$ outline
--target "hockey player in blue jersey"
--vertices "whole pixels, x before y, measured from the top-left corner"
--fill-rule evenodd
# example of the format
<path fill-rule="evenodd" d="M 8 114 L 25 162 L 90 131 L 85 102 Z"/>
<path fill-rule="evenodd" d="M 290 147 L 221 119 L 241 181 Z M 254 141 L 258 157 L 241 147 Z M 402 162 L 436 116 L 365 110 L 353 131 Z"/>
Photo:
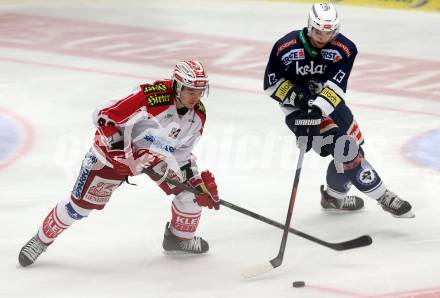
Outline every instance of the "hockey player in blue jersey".
<path fill-rule="evenodd" d="M 333 159 L 328 166 L 326 179 L 327 187 L 321 186 L 321 206 L 327 210 L 343 210 L 352 211 L 361 209 L 364 205 L 363 200 L 356 196 L 349 196 L 348 193 L 352 185 L 368 196 L 376 200 L 384 210 L 397 217 L 414 217 L 411 205 L 389 190 L 372 165 L 366 160 L 364 152 L 361 146 L 364 142 L 363 137 L 349 107 L 346 104 L 346 95 L 347 83 L 357 52 L 355 44 L 339 32 L 340 19 L 336 10 L 331 3 L 314 4 L 309 14 L 307 27 L 297 31 L 292 31 L 277 41 L 272 49 L 264 77 L 264 88 L 267 94 L 278 102 L 286 117 L 285 122 L 296 136 L 307 140 L 307 152 L 312 148 L 323 157 L 332 155 Z"/>

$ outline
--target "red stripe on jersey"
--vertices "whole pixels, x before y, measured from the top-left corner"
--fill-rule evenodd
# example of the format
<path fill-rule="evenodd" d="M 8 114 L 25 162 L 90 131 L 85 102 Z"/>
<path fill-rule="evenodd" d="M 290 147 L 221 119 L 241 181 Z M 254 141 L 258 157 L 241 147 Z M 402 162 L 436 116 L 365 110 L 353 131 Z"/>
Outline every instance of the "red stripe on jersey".
<path fill-rule="evenodd" d="M 363 136 L 361 132 L 359 131 L 357 135 L 356 134 L 356 138 L 360 144 L 363 140 Z"/>
<path fill-rule="evenodd" d="M 353 120 L 353 122 L 351 126 L 351 129 L 349 129 L 349 133 L 348 134 L 354 137 L 358 143 L 362 143 L 363 141 L 363 137 L 358 125 L 357 121 Z"/>
<path fill-rule="evenodd" d="M 166 110 L 168 106 L 174 104 L 174 99 L 171 80 L 159 80 L 151 84 L 142 84 L 137 92 L 126 97 L 118 101 L 112 105 L 104 108 L 98 112 L 98 117 L 105 115 L 110 119 L 107 119 L 117 124 L 121 125 L 125 123 L 136 113 L 145 107 L 151 115 L 155 116 Z M 148 98 L 150 97 L 154 98 L 153 104 L 149 104 Z M 160 102 L 164 98 L 168 98 L 167 102 Z"/>
<path fill-rule="evenodd" d="M 338 127 L 334 121 L 330 118 L 327 117 L 323 119 L 320 125 L 320 133 L 323 133 L 333 128 L 337 128 Z"/>
<path fill-rule="evenodd" d="M 359 128 L 357 123 L 354 119 L 353 122 L 351 126 L 351 129 L 349 129 L 349 134 L 352 135 L 356 134 L 357 131 L 359 131 Z"/>
<path fill-rule="evenodd" d="M 321 129 L 325 128 L 330 125 L 335 124 L 335 123 L 332 119 L 328 118 L 324 118 L 321 122 L 320 127 Z"/>
<path fill-rule="evenodd" d="M 117 108 L 117 107 L 125 102 L 125 101 L 130 99 L 134 94 L 130 94 L 130 95 L 118 101 L 114 104 L 109 107 L 107 107 L 101 110 L 100 113 L 105 112 L 109 110 Z"/>
<path fill-rule="evenodd" d="M 103 109 L 98 113 L 98 117 L 103 115 L 107 115 L 106 116 L 117 124 L 121 125 L 128 121 L 128 119 L 146 105 L 145 102 L 145 96 L 142 91 L 140 91 L 127 97 L 119 101 L 111 107 Z"/>
<path fill-rule="evenodd" d="M 354 137 L 357 143 L 362 143 L 363 141 L 363 137 L 358 125 L 358 124 L 354 119 L 353 122 L 350 127 L 346 133 L 351 136 Z M 323 133 L 327 131 L 332 128 L 336 128 L 338 127 L 333 119 L 327 117 L 322 120 L 322 121 L 320 125 L 320 132 Z"/>

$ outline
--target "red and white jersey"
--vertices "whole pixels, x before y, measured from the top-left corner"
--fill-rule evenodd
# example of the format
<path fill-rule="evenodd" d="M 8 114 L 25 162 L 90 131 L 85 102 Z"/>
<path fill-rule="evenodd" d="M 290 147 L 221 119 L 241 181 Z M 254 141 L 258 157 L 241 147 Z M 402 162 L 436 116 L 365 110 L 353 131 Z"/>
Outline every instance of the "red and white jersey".
<path fill-rule="evenodd" d="M 131 144 L 134 152 L 141 152 L 145 150 L 165 157 L 167 161 L 176 161 L 179 168 L 194 158 L 191 153 L 195 144 L 202 134 L 206 117 L 205 108 L 201 102 L 193 109 L 188 110 L 184 115 L 179 115 L 176 106 L 171 80 L 159 80 L 153 83 L 142 84 L 135 92 L 123 99 L 111 101 L 104 105 L 97 108 L 93 117 L 95 125 L 98 127 L 97 136 L 101 133 L 99 127 L 104 126 L 116 126 L 124 137 L 124 145 Z M 93 148 L 94 153 L 98 155 L 99 159 L 109 161 L 108 150 L 104 150 L 99 141 L 95 141 Z"/>

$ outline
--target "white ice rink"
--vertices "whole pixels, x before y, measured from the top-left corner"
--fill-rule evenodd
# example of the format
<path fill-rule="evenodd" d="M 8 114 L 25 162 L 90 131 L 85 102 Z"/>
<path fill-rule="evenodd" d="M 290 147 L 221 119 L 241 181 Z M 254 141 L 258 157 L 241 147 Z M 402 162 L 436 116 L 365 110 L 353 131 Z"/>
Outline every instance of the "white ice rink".
<path fill-rule="evenodd" d="M 337 252 L 290 234 L 282 266 L 259 278 L 244 280 L 239 274 L 241 267 L 273 259 L 278 251 L 283 231 L 224 207 L 218 212 L 204 210 L 198 233 L 210 242 L 211 251 L 204 256 L 163 256 L 161 245 L 165 223 L 170 217 L 170 201 L 154 183 L 142 176 L 132 179 L 138 186 L 122 185 L 103 211 L 95 212 L 66 231 L 33 266 L 25 269 L 16 267 L 19 249 L 37 230 L 43 219 L 58 201 L 68 196 L 94 132 L 90 116 L 98 104 L 125 95 L 141 81 L 168 77 L 175 62 L 184 58 L 196 58 L 206 64 L 211 80 L 210 96 L 205 103 L 208 115 L 204 136 L 195 151 L 201 169 L 210 169 L 216 176 L 221 198 L 281 222 L 285 219 L 298 152 L 277 105 L 262 92 L 262 76 L 272 44 L 286 32 L 304 27 L 310 5 L 265 1 L 184 1 L 178 0 L 110 1 L 24 1 L 4 0 L 0 5 L 0 297 L 183 297 L 193 298 L 256 297 L 440 297 L 440 57 L 439 14 L 339 6 L 343 31 L 357 44 L 359 54 L 350 80 L 347 101 L 358 121 L 366 141 L 364 148 L 367 156 L 391 190 L 412 203 L 416 215 L 415 219 L 397 219 L 384 212 L 374 201 L 365 197 L 366 209 L 354 214 L 325 213 L 321 209 L 319 187 L 324 182 L 328 160 L 311 153 L 306 155 L 291 227 L 331 242 L 343 241 L 365 234 L 371 235 L 374 242 L 368 247 L 341 252 Z M 307 286 L 296 290 L 291 285 L 294 280 L 304 280 Z"/>

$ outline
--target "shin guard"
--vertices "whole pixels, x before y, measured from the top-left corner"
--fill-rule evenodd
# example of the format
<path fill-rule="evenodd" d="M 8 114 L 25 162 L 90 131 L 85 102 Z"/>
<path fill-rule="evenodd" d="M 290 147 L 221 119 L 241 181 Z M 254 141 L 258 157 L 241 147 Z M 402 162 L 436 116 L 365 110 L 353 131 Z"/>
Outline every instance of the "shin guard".
<path fill-rule="evenodd" d="M 192 239 L 194 236 L 199 223 L 199 221 L 201 214 L 201 208 L 195 201 L 194 203 L 195 198 L 194 194 L 186 192 L 182 192 L 175 197 L 172 203 L 171 210 L 172 214 L 172 218 L 170 228 L 171 232 L 176 236 L 185 239 Z"/>

